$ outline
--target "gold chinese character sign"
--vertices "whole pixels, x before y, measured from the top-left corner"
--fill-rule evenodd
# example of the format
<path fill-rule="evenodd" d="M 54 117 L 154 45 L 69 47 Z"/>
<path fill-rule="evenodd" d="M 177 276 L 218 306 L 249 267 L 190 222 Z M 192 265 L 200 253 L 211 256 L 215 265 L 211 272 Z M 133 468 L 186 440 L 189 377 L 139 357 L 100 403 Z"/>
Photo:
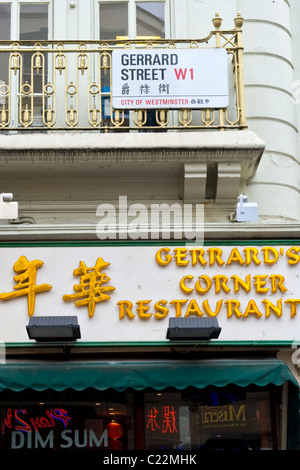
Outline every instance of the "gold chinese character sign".
<path fill-rule="evenodd" d="M 50 290 L 52 287 L 51 285 L 47 284 L 36 285 L 36 281 L 37 269 L 41 267 L 44 264 L 43 261 L 39 260 L 28 261 L 25 256 L 21 256 L 18 260 L 14 265 L 14 270 L 17 274 L 13 279 L 17 284 L 12 288 L 16 291 L 0 294 L 0 300 L 7 300 L 22 296 L 27 294 L 28 304 L 28 312 L 29 316 L 33 316 L 35 305 L 35 297 L 37 293 Z"/>
<path fill-rule="evenodd" d="M 110 279 L 105 273 L 101 273 L 101 270 L 111 264 L 106 262 L 100 257 L 98 257 L 95 267 L 87 267 L 85 263 L 81 260 L 79 267 L 73 271 L 74 276 L 80 276 L 80 280 L 79 284 L 74 285 L 73 288 L 76 293 L 69 295 L 64 295 L 63 298 L 66 301 L 75 300 L 75 306 L 88 306 L 88 313 L 91 318 L 94 314 L 96 303 L 110 299 L 110 296 L 105 293 L 116 289 L 112 286 L 104 286 L 103 284 L 107 283 Z"/>

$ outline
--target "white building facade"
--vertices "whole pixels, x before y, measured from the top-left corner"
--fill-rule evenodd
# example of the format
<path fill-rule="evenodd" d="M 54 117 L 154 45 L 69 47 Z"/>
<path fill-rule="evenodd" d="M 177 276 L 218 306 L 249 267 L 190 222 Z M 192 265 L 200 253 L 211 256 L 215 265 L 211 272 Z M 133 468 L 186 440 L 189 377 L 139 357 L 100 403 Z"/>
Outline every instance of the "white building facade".
<path fill-rule="evenodd" d="M 300 341 L 297 284 L 300 257 L 299 234 L 300 201 L 299 197 L 300 41 L 297 18 L 300 14 L 298 0 L 147 0 L 78 0 L 0 1 L 0 157 L 2 201 L 0 227 L 0 321 L 4 354 L 0 369 L 2 420 L 1 450 L 14 453 L 21 449 L 48 452 L 84 449 L 92 455 L 105 450 L 174 450 L 178 452 L 205 449 L 298 449 L 298 370 L 297 347 Z M 66 336 L 61 321 L 68 319 L 75 337 Z M 19 213 L 11 216 L 11 192 Z M 34 335 L 40 328 L 45 337 L 37 340 Z M 45 331 L 38 323 L 49 320 Z"/>

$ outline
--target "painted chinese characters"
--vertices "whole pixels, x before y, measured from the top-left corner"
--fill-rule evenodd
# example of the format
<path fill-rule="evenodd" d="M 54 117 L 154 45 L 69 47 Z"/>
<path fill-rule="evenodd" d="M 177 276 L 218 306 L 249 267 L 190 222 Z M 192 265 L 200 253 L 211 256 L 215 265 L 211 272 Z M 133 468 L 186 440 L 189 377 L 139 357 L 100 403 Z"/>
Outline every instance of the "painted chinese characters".
<path fill-rule="evenodd" d="M 18 260 L 14 265 L 14 271 L 18 274 L 12 279 L 17 283 L 14 287 L 15 291 L 7 293 L 0 294 L 0 300 L 7 300 L 22 296 L 27 295 L 28 301 L 28 313 L 30 317 L 34 314 L 35 304 L 35 298 L 36 294 L 41 292 L 50 290 L 52 286 L 48 284 L 44 284 L 36 285 L 36 281 L 37 269 L 41 267 L 44 264 L 43 261 L 38 260 L 28 261 L 25 256 L 21 256 Z"/>
<path fill-rule="evenodd" d="M 63 298 L 66 301 L 75 300 L 76 306 L 88 306 L 88 311 L 89 317 L 93 317 L 96 303 L 110 299 L 109 295 L 105 293 L 116 289 L 112 286 L 103 286 L 103 284 L 108 282 L 111 279 L 105 273 L 101 273 L 102 269 L 110 265 L 110 263 L 105 262 L 102 258 L 98 258 L 95 267 L 87 267 L 83 261 L 80 261 L 80 266 L 73 271 L 74 276 L 80 276 L 80 280 L 79 284 L 73 286 L 73 290 L 77 293 L 69 295 L 64 295 Z"/>

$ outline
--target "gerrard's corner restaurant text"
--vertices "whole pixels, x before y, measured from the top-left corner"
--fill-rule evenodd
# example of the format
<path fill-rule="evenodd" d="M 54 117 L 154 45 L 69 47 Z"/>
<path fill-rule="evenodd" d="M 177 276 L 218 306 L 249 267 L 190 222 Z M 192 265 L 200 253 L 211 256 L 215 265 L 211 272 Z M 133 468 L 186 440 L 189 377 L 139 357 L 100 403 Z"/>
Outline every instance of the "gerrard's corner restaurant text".
<path fill-rule="evenodd" d="M 147 341 L 165 340 L 166 323 L 170 317 L 217 317 L 222 327 L 222 340 L 300 340 L 297 336 L 300 329 L 300 301 L 298 288 L 300 263 L 300 247 L 280 245 L 256 246 L 149 246 L 92 246 L 0 247 L 2 263 L 0 275 L 0 296 L 1 340 L 5 342 L 25 341 L 26 335 L 24 324 L 33 315 L 49 315 L 53 312 L 65 315 L 79 315 L 83 341 L 134 341 L 138 338 Z"/>
<path fill-rule="evenodd" d="M 284 418 L 287 403 L 293 403 L 295 413 L 289 413 L 288 436 L 297 436 L 299 386 L 285 361 L 260 351 L 258 359 L 253 353 L 253 343 L 279 349 L 282 345 L 300 344 L 300 247 L 293 242 L 249 242 L 197 244 L 123 243 L 96 242 L 87 243 L 12 243 L 0 246 L 0 316 L 1 326 L 0 343 L 7 352 L 0 359 L 0 451 L 12 452 L 21 458 L 28 453 L 38 461 L 37 455 L 64 453 L 73 457 L 100 454 L 98 464 L 185 464 L 185 452 L 191 451 L 189 464 L 194 464 L 193 456 L 197 450 L 212 449 L 277 450 L 287 422 Z M 42 325 L 46 317 L 59 326 L 61 317 L 77 319 L 81 334 L 73 340 L 55 338 L 42 344 L 28 333 L 30 325 Z M 218 323 L 219 336 L 179 340 L 170 337 L 169 333 L 173 323 Z M 113 452 L 137 450 L 147 451 L 151 461 L 121 460 L 122 455 Z M 236 345 L 243 348 L 242 358 L 229 352 Z M 287 381 L 288 399 L 282 392 Z M 170 460 L 163 461 L 161 451 L 168 455 Z"/>

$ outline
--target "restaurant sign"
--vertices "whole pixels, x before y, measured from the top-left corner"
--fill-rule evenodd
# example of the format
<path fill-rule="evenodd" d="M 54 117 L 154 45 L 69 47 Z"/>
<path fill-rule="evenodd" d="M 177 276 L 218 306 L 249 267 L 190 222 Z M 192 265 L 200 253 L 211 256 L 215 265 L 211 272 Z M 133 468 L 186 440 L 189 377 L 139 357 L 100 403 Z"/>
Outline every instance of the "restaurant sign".
<path fill-rule="evenodd" d="M 81 329 L 81 341 L 109 341 L 165 341 L 170 317 L 217 317 L 221 332 L 218 340 L 234 341 L 251 340 L 277 340 L 300 341 L 300 305 L 299 287 L 300 265 L 300 246 L 242 246 L 225 246 L 75 246 L 23 247 L 0 248 L 1 263 L 0 276 L 0 341 L 9 342 L 28 341 L 26 327 L 30 316 L 76 315 Z"/>
<path fill-rule="evenodd" d="M 112 55 L 112 104 L 115 109 L 153 109 L 161 108 L 166 109 L 177 108 L 224 108 L 228 106 L 228 83 L 227 50 L 218 48 L 210 49 L 195 49 L 159 49 L 113 50 Z"/>

